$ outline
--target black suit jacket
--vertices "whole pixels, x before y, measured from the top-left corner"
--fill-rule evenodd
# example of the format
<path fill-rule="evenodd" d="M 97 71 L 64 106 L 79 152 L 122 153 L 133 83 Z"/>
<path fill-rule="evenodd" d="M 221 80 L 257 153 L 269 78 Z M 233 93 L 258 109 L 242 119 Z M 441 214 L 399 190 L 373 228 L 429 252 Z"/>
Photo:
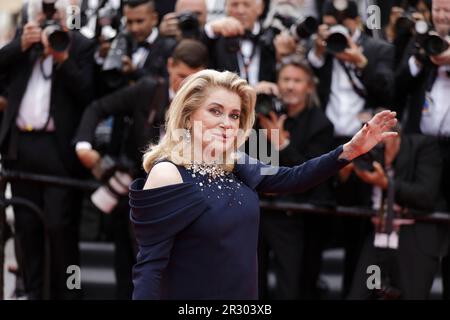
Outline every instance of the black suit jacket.
<path fill-rule="evenodd" d="M 240 73 L 237 53 L 230 50 L 230 42 L 232 38 L 219 37 L 216 39 L 207 41 L 209 52 L 211 68 L 221 71 L 227 70 L 238 74 Z M 265 81 L 276 82 L 276 58 L 275 49 L 272 44 L 268 45 L 261 41 L 261 36 L 256 41 L 256 45 L 260 47 L 260 59 L 258 81 Z"/>
<path fill-rule="evenodd" d="M 119 145 L 119 152 L 127 156 L 129 160 L 133 161 L 136 170 L 141 169 L 143 151 L 147 148 L 150 143 L 157 143 L 159 136 L 159 126 L 163 125 L 165 112 L 169 101 L 167 84 L 152 77 L 144 77 L 136 83 L 115 92 L 95 101 L 87 107 L 84 113 L 75 138 L 75 142 L 84 141 L 94 144 L 95 130 L 99 122 L 110 116 L 114 116 L 117 120 L 127 116 L 129 124 L 122 133 L 122 141 L 118 141 Z M 154 100 L 157 87 L 162 94 L 160 101 Z M 157 108 L 154 113 L 154 121 L 149 122 L 150 109 Z"/>
<path fill-rule="evenodd" d="M 56 129 L 55 134 L 59 153 L 68 170 L 72 171 L 78 164 L 71 142 L 85 106 L 91 101 L 93 94 L 92 80 L 93 76 L 93 63 L 94 43 L 77 32 L 70 32 L 71 40 L 69 51 L 69 59 L 59 66 L 55 65 L 53 69 L 50 109 L 50 113 L 54 120 Z M 8 107 L 5 111 L 0 130 L 0 146 L 4 158 L 12 160 L 16 158 L 15 147 L 18 130 L 15 123 L 19 108 L 36 60 L 33 50 L 21 51 L 20 31 L 16 38 L 0 50 L 0 69 L 5 75 L 8 86 Z"/>
<path fill-rule="evenodd" d="M 367 66 L 357 75 L 366 89 L 367 95 L 365 109 L 372 109 L 378 107 L 384 107 L 388 106 L 392 99 L 394 82 L 393 64 L 395 51 L 393 46 L 384 41 L 375 39 L 363 33 L 359 41 L 368 62 Z M 326 54 L 325 59 L 325 63 L 320 69 L 314 69 L 319 81 L 318 91 L 322 107 L 325 109 L 328 103 L 331 90 L 332 72 L 334 55 Z"/>
<path fill-rule="evenodd" d="M 149 53 L 144 63 L 143 67 L 136 70 L 131 76 L 133 80 L 137 80 L 144 76 L 157 76 L 166 78 L 168 77 L 167 68 L 167 60 L 171 55 L 176 45 L 176 41 L 174 38 L 158 36 L 153 43 L 150 48 Z"/>
<path fill-rule="evenodd" d="M 405 114 L 407 114 L 404 125 L 404 131 L 408 133 L 421 133 L 420 126 L 422 110 L 425 100 L 426 92 L 431 89 L 437 74 L 438 67 L 432 63 L 429 59 L 425 60 L 422 68 L 418 75 L 414 78 L 411 74 L 408 62 L 411 56 L 411 46 L 396 73 L 396 109 L 401 117 Z"/>
<path fill-rule="evenodd" d="M 287 147 L 280 151 L 280 165 L 290 167 L 301 164 L 310 159 L 317 157 L 330 151 L 333 147 L 333 133 L 334 129 L 332 124 L 323 112 L 319 107 L 311 107 L 304 110 L 294 118 L 288 118 L 285 122 L 285 129 L 290 133 L 290 143 Z M 299 202 L 326 205 L 334 205 L 335 201 L 332 189 L 331 181 L 328 181 L 304 193 L 293 195 L 292 199 Z"/>
<path fill-rule="evenodd" d="M 395 201 L 401 206 L 426 212 L 431 212 L 441 209 L 440 205 L 442 200 L 441 195 L 439 194 L 442 164 L 439 146 L 433 138 L 421 135 L 403 135 L 400 150 L 394 164 L 395 172 Z M 415 225 L 403 227 L 400 236 L 409 238 L 411 245 L 418 246 L 427 254 L 438 256 L 442 255 L 447 250 L 449 233 L 449 226 L 445 224 L 440 224 L 417 222 Z"/>

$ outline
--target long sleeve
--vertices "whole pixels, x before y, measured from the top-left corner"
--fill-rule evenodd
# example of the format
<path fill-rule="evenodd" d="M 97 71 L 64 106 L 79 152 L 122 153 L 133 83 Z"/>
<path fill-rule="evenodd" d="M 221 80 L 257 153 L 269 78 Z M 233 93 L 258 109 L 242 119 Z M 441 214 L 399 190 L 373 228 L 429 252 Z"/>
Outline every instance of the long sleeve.
<path fill-rule="evenodd" d="M 318 118 L 313 117 L 308 121 L 312 121 L 316 127 L 320 125 L 320 129 L 317 129 L 313 135 L 309 136 L 307 143 L 304 144 L 304 148 L 300 148 L 296 146 L 295 141 L 297 138 L 295 134 L 299 135 L 304 133 L 298 133 L 298 130 L 294 131 L 290 131 L 290 136 L 291 142 L 287 147 L 280 151 L 280 165 L 290 167 L 300 164 L 308 160 L 321 155 L 331 149 L 333 142 L 333 125 L 327 121 L 326 124 L 319 123 Z"/>
<path fill-rule="evenodd" d="M 95 43 L 75 32 L 71 32 L 73 49 L 69 49 L 69 58 L 57 67 L 58 75 L 58 81 L 61 81 L 64 85 L 66 89 L 82 106 L 86 106 L 91 100 L 94 95 L 94 85 L 93 81 L 94 61 L 93 57 L 95 49 Z"/>
<path fill-rule="evenodd" d="M 156 84 L 155 80 L 149 77 L 145 77 L 135 84 L 124 88 L 99 99 L 91 103 L 86 109 L 83 115 L 76 135 L 75 142 L 84 141 L 92 143 L 94 138 L 96 128 L 99 122 L 112 115 L 116 116 L 121 115 L 132 115 L 134 111 L 140 104 L 135 100 L 142 99 L 146 100 L 146 96 L 152 96 L 148 94 L 153 92 Z M 147 104 L 150 105 L 150 99 Z"/>
<path fill-rule="evenodd" d="M 239 159 L 235 169 L 236 174 L 250 187 L 259 192 L 276 193 L 286 193 L 303 192 L 319 184 L 335 174 L 342 168 L 350 162 L 343 159 L 338 159 L 344 148 L 341 146 L 332 151 L 319 157 L 310 160 L 291 168 L 287 167 L 276 167 L 264 164 L 252 158 L 245 154 Z"/>
<path fill-rule="evenodd" d="M 20 36 L 16 36 L 13 40 L 2 48 L 0 50 L 0 70 L 6 70 L 12 67 L 19 61 L 24 57 L 26 56 L 24 52 L 22 52 L 21 47 L 21 41 Z"/>
<path fill-rule="evenodd" d="M 416 157 L 409 161 L 415 161 L 414 170 L 414 179 L 395 179 L 395 198 L 398 203 L 403 206 L 417 209 L 428 210 L 433 210 L 438 195 L 440 183 L 442 167 L 442 162 L 438 144 L 431 138 L 426 138 L 426 140 L 421 143 L 420 149 L 418 149 Z"/>
<path fill-rule="evenodd" d="M 370 99 L 375 103 L 379 105 L 385 105 L 391 103 L 394 92 L 394 81 L 395 79 L 393 70 L 394 68 L 394 59 L 395 49 L 391 44 L 381 43 L 375 47 L 377 53 L 376 56 L 376 61 L 372 69 L 365 73 L 362 79 L 365 86 L 368 91 Z"/>
<path fill-rule="evenodd" d="M 164 272 L 170 260 L 172 248 L 176 245 L 176 236 L 207 210 L 208 206 L 203 197 L 193 183 L 184 183 L 146 190 L 141 190 L 146 180 L 138 179 L 130 186 L 129 201 L 131 210 L 130 217 L 139 247 L 139 252 L 137 256 L 137 262 L 133 269 L 133 280 L 134 286 L 133 299 L 162 299 L 165 288 Z"/>

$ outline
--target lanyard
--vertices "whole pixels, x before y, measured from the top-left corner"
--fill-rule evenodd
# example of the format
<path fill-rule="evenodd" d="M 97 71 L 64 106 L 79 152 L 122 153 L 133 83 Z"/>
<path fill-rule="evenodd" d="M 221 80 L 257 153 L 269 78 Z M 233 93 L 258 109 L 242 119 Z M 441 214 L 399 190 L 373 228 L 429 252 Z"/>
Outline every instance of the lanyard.
<path fill-rule="evenodd" d="M 248 83 L 249 81 L 249 69 L 252 62 L 255 56 L 257 48 L 256 44 L 253 40 L 252 43 L 252 47 L 251 54 L 248 56 L 244 56 L 243 52 L 242 51 L 242 43 L 241 43 L 239 51 L 237 52 L 238 56 L 238 58 L 242 61 L 242 65 L 244 69 L 245 74 L 244 76 Z"/>

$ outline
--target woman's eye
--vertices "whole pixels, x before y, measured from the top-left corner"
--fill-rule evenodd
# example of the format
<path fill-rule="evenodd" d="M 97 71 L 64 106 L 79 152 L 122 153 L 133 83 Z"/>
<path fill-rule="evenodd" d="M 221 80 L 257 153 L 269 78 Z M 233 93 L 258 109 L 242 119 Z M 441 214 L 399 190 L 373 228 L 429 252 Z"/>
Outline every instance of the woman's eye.
<path fill-rule="evenodd" d="M 232 119 L 237 120 L 241 117 L 240 116 L 239 114 L 233 114 L 231 115 Z"/>
<path fill-rule="evenodd" d="M 217 116 L 221 114 L 221 112 L 217 109 L 211 109 L 211 111 L 214 115 L 218 115 Z"/>

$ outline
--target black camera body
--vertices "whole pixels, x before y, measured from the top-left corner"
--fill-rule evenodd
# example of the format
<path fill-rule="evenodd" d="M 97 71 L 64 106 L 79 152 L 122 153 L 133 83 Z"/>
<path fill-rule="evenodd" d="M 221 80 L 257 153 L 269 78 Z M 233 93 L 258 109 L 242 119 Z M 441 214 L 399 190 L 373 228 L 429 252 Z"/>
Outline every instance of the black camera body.
<path fill-rule="evenodd" d="M 379 163 L 383 166 L 384 166 L 384 153 L 385 149 L 384 144 L 378 144 L 372 149 L 368 152 L 354 159 L 353 162 L 356 167 L 361 170 L 369 171 L 373 172 L 375 170 L 373 166 L 373 162 L 375 161 Z"/>
<path fill-rule="evenodd" d="M 276 96 L 275 95 L 263 94 L 258 94 L 257 97 L 255 107 L 255 112 L 263 115 L 267 117 L 271 111 L 278 115 L 285 114 L 286 112 L 286 107 L 284 103 Z"/>
<path fill-rule="evenodd" d="M 297 19 L 293 17 L 287 15 L 283 15 L 279 13 L 275 13 L 273 17 L 274 21 L 279 21 L 284 28 L 288 30 L 291 35 L 295 38 L 301 40 L 309 39 L 313 34 L 317 32 L 318 26 L 318 21 L 314 17 L 310 16 L 301 19 Z M 261 41 L 266 45 L 272 45 L 275 37 L 282 32 L 279 26 L 275 26 L 272 22 L 272 24 L 265 32 L 261 37 Z"/>
<path fill-rule="evenodd" d="M 178 22 L 178 26 L 182 34 L 183 39 L 184 38 L 198 38 L 200 35 L 200 24 L 196 13 L 188 11 L 181 13 L 177 15 Z"/>
<path fill-rule="evenodd" d="M 274 14 L 274 18 L 278 19 L 283 25 L 285 27 L 290 30 L 291 34 L 298 39 L 307 39 L 317 32 L 318 26 L 318 21 L 314 17 L 310 16 L 300 19 L 296 19 L 292 17 L 288 16 L 284 16 L 278 13 Z"/>
<path fill-rule="evenodd" d="M 102 67 L 102 74 L 105 81 L 107 85 L 111 88 L 118 88 L 125 84 L 125 78 L 122 72 L 123 66 L 122 57 L 130 53 L 131 43 L 132 41 L 130 35 L 125 31 L 121 31 L 111 43 L 111 47 L 106 57 Z"/>
<path fill-rule="evenodd" d="M 68 32 L 64 30 L 60 23 L 54 20 L 53 17 L 57 11 L 55 7 L 55 2 L 51 1 L 52 2 L 42 2 L 42 11 L 45 16 L 45 20 L 40 26 L 42 30 L 46 33 L 49 43 L 52 49 L 57 52 L 61 52 L 65 51 L 68 47 L 70 43 L 70 37 Z"/>
<path fill-rule="evenodd" d="M 54 20 L 46 20 L 40 27 L 47 35 L 50 47 L 57 52 L 61 52 L 66 51 L 70 43 L 70 37 L 68 32 L 64 30 L 62 26 L 58 22 Z"/>
<path fill-rule="evenodd" d="M 439 55 L 448 49 L 449 45 L 447 41 L 435 33 L 433 31 L 430 25 L 423 20 L 415 21 L 413 17 L 414 11 L 408 11 L 400 17 L 398 19 L 395 26 L 397 37 L 415 37 L 415 47 L 418 55 L 427 56 Z"/>

